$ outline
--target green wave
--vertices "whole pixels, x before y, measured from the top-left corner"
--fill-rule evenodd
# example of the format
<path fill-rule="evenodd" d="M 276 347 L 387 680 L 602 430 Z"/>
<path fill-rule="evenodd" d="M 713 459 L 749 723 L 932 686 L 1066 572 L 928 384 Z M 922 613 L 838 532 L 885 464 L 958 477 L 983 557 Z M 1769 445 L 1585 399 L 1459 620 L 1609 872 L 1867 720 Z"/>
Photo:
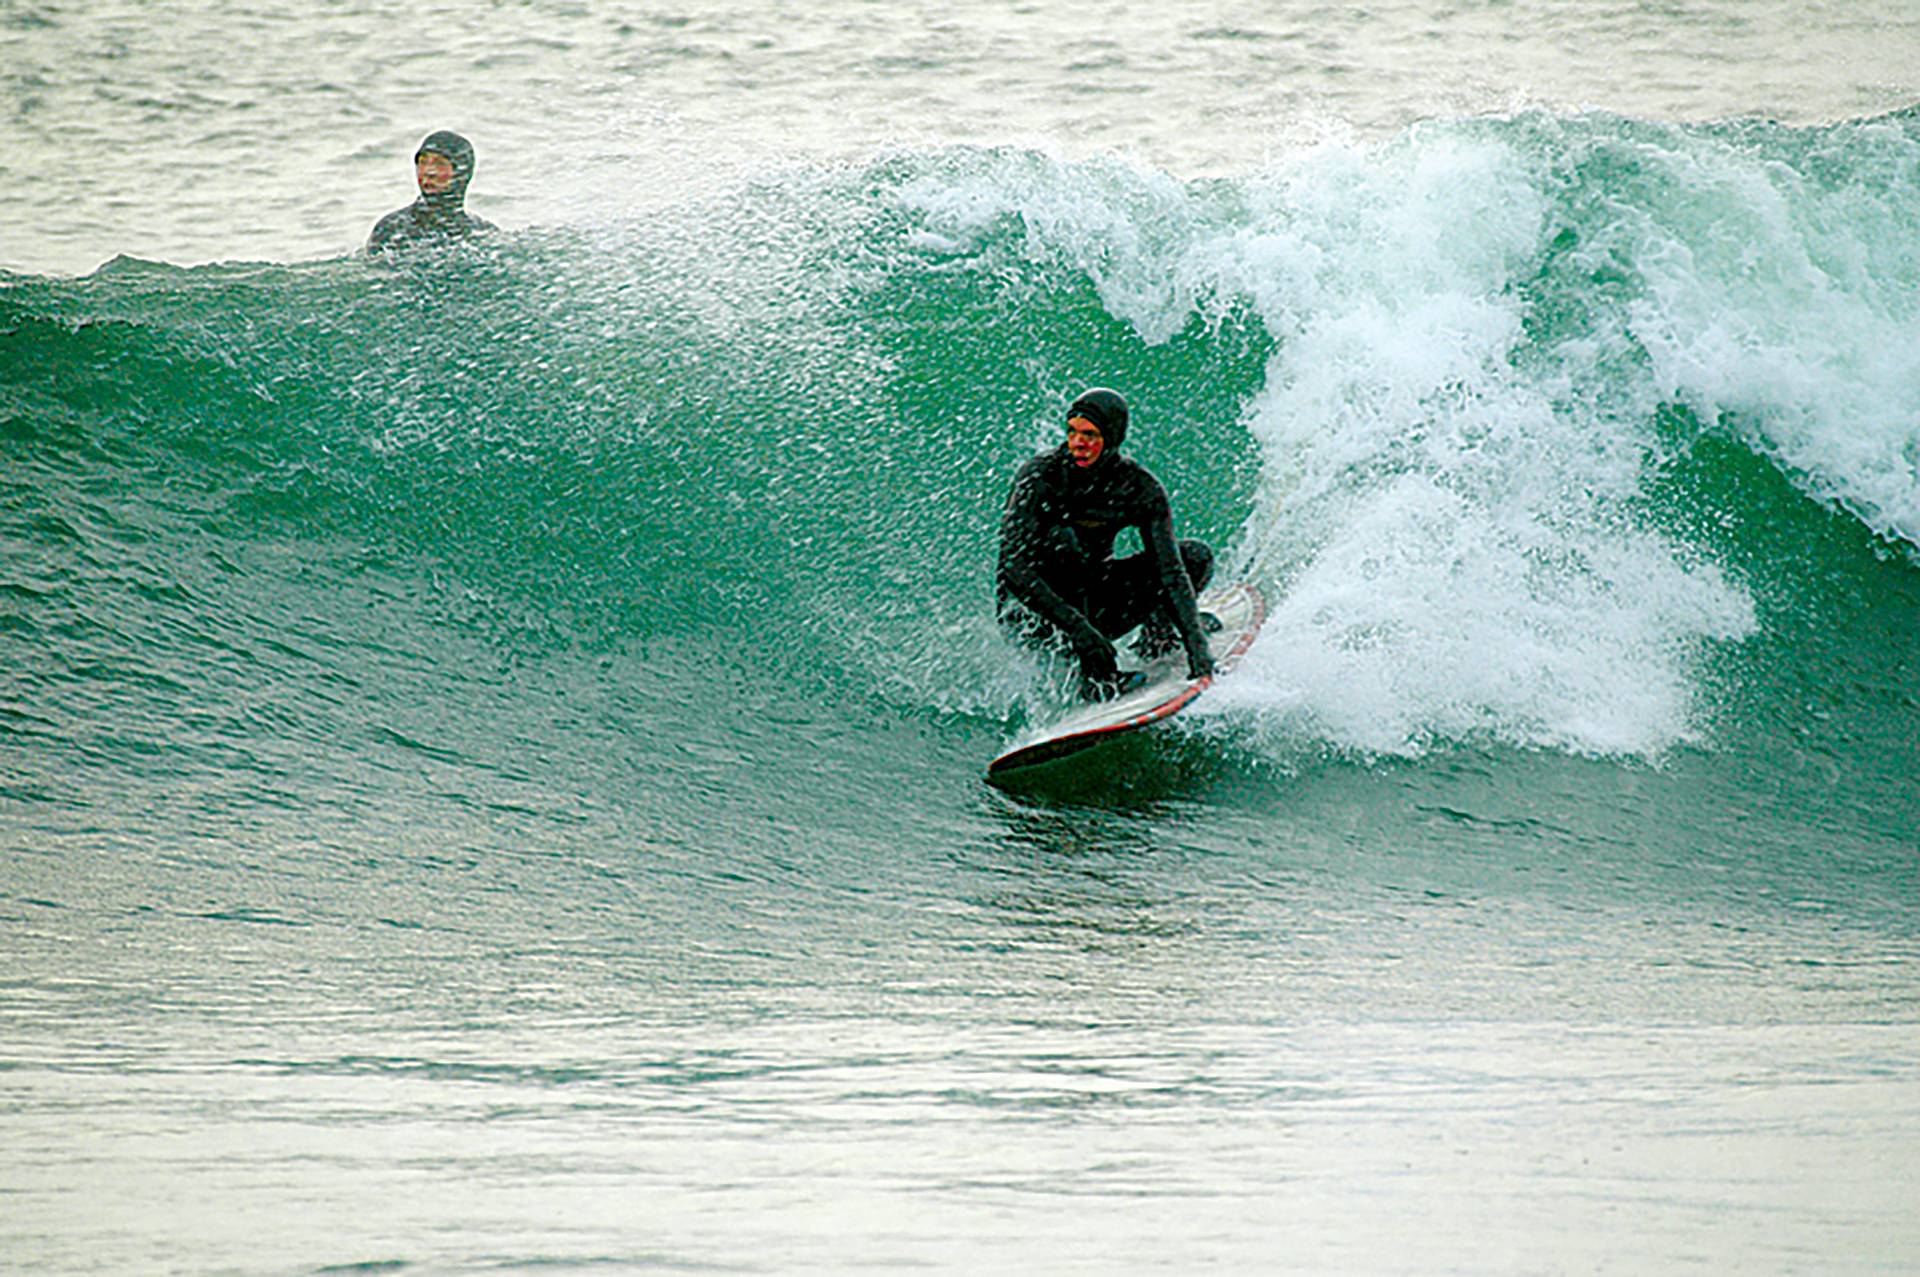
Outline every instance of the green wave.
<path fill-rule="evenodd" d="M 683 204 L 634 223 L 528 229 L 490 252 L 427 254 L 392 268 L 361 260 L 183 268 L 119 259 L 85 280 L 0 280 L 0 415 L 7 570 L 0 637 L 14 666 L 38 670 L 6 698 L 13 736 L 35 749 L 66 732 L 106 754 L 154 739 L 210 765 L 239 756 L 270 768 L 287 738 L 323 741 L 343 718 L 421 740 L 387 721 L 394 698 L 435 697 L 451 717 L 512 704 L 514 671 L 638 655 L 664 688 L 713 680 L 746 705 L 782 692 L 894 715 L 1012 720 L 1037 692 L 988 615 L 995 518 L 1012 467 L 1055 437 L 1060 404 L 1092 381 L 1125 388 L 1138 414 L 1130 447 L 1168 481 L 1185 533 L 1210 538 L 1279 599 L 1268 667 L 1251 671 L 1238 707 L 1261 738 L 1397 753 L 1474 740 L 1647 756 L 1790 714 L 1816 687 L 1864 685 L 1883 712 L 1856 735 L 1874 749 L 1913 725 L 1911 681 L 1894 636 L 1913 605 L 1917 411 L 1915 126 L 1910 115 L 1803 131 L 1755 123 L 1685 129 L 1602 117 L 1527 117 L 1427 127 L 1368 152 L 1331 148 L 1240 179 L 1184 183 L 1117 158 L 1075 162 L 1015 149 L 908 152 L 841 169 L 767 173 L 723 201 Z"/>

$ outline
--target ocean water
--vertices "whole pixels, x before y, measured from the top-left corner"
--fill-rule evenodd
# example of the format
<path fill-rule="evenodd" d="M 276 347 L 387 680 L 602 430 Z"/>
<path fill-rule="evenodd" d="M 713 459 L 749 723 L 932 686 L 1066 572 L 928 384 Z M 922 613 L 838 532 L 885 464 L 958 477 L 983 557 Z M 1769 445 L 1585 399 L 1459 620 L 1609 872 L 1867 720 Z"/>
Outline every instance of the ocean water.
<path fill-rule="evenodd" d="M 0 1083 L 0 1257 L 18 1272 L 1900 1273 L 1920 1260 L 1920 17 L 1893 3 L 1388 3 L 1360 8 L 1101 5 L 623 8 L 591 3 L 288 6 L 16 3 L 0 19 Z M 1129 447 L 1167 481 L 1181 524 L 1269 594 L 1273 616 L 1242 669 L 1157 735 L 1011 793 L 984 784 L 985 762 L 1060 695 L 990 619 L 994 525 L 1011 469 L 1054 437 L 1064 398 L 1095 380 L 1124 388 L 1137 412 Z M 473 207 L 506 230 L 494 244 L 378 265 L 356 252 L 375 218 L 409 199 L 412 145 L 448 125 L 477 143 Z"/>

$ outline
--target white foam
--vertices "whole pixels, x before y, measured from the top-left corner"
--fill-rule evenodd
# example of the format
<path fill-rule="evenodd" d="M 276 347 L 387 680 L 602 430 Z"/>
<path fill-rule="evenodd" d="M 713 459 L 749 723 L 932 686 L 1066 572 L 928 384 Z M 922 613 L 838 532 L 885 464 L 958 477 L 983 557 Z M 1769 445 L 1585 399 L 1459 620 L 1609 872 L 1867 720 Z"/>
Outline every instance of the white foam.
<path fill-rule="evenodd" d="M 1752 601 L 1720 572 L 1632 523 L 1624 506 L 1638 491 L 1644 424 L 1608 416 L 1567 391 L 1575 378 L 1563 360 L 1530 358 L 1520 289 L 1546 229 L 1539 177 L 1521 156 L 1496 142 L 1446 138 L 1306 167 L 1276 188 L 1261 254 L 1292 264 L 1287 305 L 1262 302 L 1284 343 L 1248 416 L 1266 462 L 1258 505 L 1242 549 L 1255 574 L 1282 585 L 1266 635 L 1214 707 L 1256 711 L 1273 724 L 1368 752 L 1416 752 L 1437 740 L 1484 739 L 1592 753 L 1653 755 L 1698 735 L 1697 663 L 1706 641 L 1741 637 L 1754 629 Z"/>
<path fill-rule="evenodd" d="M 1652 380 L 1660 396 L 1687 403 L 1705 422 L 1724 422 L 1781 463 L 1810 493 L 1850 510 L 1878 534 L 1920 545 L 1920 219 L 1908 195 L 1920 145 L 1893 124 L 1864 124 L 1834 128 L 1826 145 L 1850 181 L 1813 181 L 1808 172 L 1751 150 L 1688 135 L 1673 135 L 1668 148 L 1643 158 L 1672 189 L 1667 202 L 1638 212 L 1621 235 L 1647 286 L 1629 320 L 1631 334 L 1650 356 Z"/>

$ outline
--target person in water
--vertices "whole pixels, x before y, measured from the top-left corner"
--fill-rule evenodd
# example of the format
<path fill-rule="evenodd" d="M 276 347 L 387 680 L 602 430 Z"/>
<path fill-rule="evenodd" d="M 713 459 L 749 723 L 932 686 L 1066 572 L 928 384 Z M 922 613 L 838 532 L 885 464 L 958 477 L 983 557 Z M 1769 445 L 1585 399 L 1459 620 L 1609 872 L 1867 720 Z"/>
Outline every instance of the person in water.
<path fill-rule="evenodd" d="M 419 198 L 409 206 L 384 216 L 372 230 L 367 251 L 376 254 L 415 244 L 465 239 L 495 229 L 491 224 L 464 211 L 464 200 L 474 169 L 473 146 L 458 133 L 444 130 L 431 133 L 421 144 L 414 155 Z"/>
<path fill-rule="evenodd" d="M 1195 596 L 1212 574 L 1213 552 L 1203 541 L 1175 539 L 1169 499 L 1159 481 L 1144 467 L 1120 453 L 1130 418 L 1124 398 L 1113 390 L 1095 387 L 1078 396 L 1067 410 L 1063 444 L 1027 460 L 1016 473 L 1001 521 L 996 594 L 999 621 L 1015 638 L 1030 645 L 1070 651 L 1077 659 L 1083 693 L 1094 700 L 1108 698 L 1138 684 L 1139 676 L 1121 676 L 1114 641 L 1140 626 L 1134 650 L 1148 659 L 1184 645 L 1190 678 L 1212 675 L 1214 663 Z M 1145 550 L 1123 558 L 1112 557 L 1117 537 L 1127 527 L 1137 528 Z"/>

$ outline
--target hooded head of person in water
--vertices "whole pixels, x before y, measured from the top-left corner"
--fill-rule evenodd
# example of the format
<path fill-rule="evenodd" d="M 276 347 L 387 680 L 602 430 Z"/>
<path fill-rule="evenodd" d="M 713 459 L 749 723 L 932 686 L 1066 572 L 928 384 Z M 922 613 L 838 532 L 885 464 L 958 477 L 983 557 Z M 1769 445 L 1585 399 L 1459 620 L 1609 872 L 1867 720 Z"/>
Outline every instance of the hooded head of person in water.
<path fill-rule="evenodd" d="M 474 170 L 474 152 L 471 143 L 459 134 L 446 129 L 432 133 L 422 141 L 415 154 L 416 176 L 422 198 L 437 208 L 452 210 L 461 208 Z"/>
<path fill-rule="evenodd" d="M 1085 390 L 1067 409 L 1068 436 L 1065 448 L 1076 468 L 1089 471 L 1107 457 L 1117 453 L 1125 438 L 1129 417 L 1128 406 L 1120 394 L 1103 386 Z"/>

